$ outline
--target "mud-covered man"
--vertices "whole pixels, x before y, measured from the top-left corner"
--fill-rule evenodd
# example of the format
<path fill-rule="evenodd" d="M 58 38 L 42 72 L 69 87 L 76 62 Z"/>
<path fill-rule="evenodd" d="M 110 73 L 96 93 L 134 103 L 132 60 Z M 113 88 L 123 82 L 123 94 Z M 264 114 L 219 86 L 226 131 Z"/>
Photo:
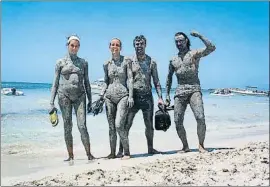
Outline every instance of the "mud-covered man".
<path fill-rule="evenodd" d="M 175 92 L 174 101 L 174 119 L 176 126 L 177 133 L 183 144 L 183 148 L 180 152 L 190 152 L 189 146 L 187 141 L 186 132 L 183 124 L 185 111 L 188 103 L 189 103 L 197 122 L 197 133 L 199 140 L 199 152 L 206 152 L 204 145 L 205 136 L 206 128 L 204 110 L 200 82 L 198 75 L 199 63 L 201 58 L 208 55 L 216 49 L 214 45 L 207 39 L 203 36 L 197 32 L 191 32 L 192 36 L 200 38 L 202 40 L 206 47 L 201 49 L 191 50 L 190 47 L 190 41 L 186 34 L 182 32 L 175 33 L 175 44 L 179 51 L 178 55 L 174 57 L 170 61 L 169 66 L 169 70 L 167 78 L 166 87 L 166 105 L 169 106 L 170 104 L 170 93 L 173 73 L 177 74 L 176 75 L 178 84 L 177 88 Z"/>
<path fill-rule="evenodd" d="M 133 82 L 134 88 L 133 87 L 134 106 L 129 110 L 126 127 L 128 132 L 132 125 L 134 117 L 139 110 L 142 110 L 145 127 L 145 135 L 147 140 L 148 152 L 150 154 L 160 153 L 154 149 L 153 146 L 154 129 L 153 126 L 153 118 L 154 102 L 152 94 L 152 90 L 151 77 L 153 80 L 154 84 L 158 97 L 158 103 L 163 104 L 162 94 L 161 87 L 158 75 L 156 62 L 149 56 L 145 53 L 146 45 L 146 38 L 142 35 L 134 37 L 133 44 L 136 54 L 131 58 L 132 62 L 132 68 L 134 83 Z M 121 142 L 120 143 L 119 151 L 117 156 L 121 156 L 123 152 L 123 148 Z"/>

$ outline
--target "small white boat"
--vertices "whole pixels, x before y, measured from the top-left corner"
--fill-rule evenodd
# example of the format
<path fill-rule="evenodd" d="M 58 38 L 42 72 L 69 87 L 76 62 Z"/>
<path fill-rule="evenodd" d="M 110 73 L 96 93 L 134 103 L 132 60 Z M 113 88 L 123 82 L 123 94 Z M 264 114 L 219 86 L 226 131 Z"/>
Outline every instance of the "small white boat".
<path fill-rule="evenodd" d="M 222 96 L 232 96 L 235 94 L 231 93 L 232 92 L 228 89 L 218 89 L 214 90 L 211 94 L 210 92 L 211 95 Z"/>
<path fill-rule="evenodd" d="M 258 92 L 257 87 L 253 87 L 247 86 L 248 87 L 244 90 L 245 89 L 231 89 L 230 88 L 231 92 L 236 93 L 243 95 L 248 95 L 263 96 L 268 96 L 269 94 L 267 92 L 263 91 L 259 91 Z"/>
<path fill-rule="evenodd" d="M 212 93 L 211 94 L 211 95 L 222 96 L 233 96 L 235 94 L 232 93 L 226 94 Z"/>
<path fill-rule="evenodd" d="M 1 94 L 8 96 L 24 96 L 24 92 L 14 89 L 16 90 L 13 89 L 15 88 L 4 88 L 1 90 Z"/>

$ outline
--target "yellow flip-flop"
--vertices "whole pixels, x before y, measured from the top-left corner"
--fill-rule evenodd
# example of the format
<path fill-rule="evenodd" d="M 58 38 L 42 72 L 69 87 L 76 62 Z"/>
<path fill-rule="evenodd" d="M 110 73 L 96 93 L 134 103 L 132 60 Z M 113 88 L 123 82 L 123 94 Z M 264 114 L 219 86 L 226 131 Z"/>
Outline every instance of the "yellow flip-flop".
<path fill-rule="evenodd" d="M 57 109 L 54 109 L 50 114 L 50 122 L 51 122 L 53 127 L 57 126 L 58 122 L 59 122 L 57 113 Z"/>

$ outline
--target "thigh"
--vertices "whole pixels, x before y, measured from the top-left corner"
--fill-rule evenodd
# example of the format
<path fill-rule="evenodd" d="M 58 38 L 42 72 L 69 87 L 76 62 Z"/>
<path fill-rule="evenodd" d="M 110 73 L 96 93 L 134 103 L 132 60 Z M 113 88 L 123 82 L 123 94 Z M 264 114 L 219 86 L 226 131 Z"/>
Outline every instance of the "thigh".
<path fill-rule="evenodd" d="M 190 106 L 193 112 L 196 119 L 201 119 L 205 117 L 204 114 L 204 108 L 203 103 L 202 96 L 201 92 L 195 92 L 195 94 L 194 92 L 190 98 Z"/>
<path fill-rule="evenodd" d="M 60 109 L 62 114 L 63 120 L 64 122 L 71 121 L 72 119 L 72 103 L 70 99 L 64 95 L 62 94 L 58 94 L 58 101 Z M 65 123 L 64 124 L 65 126 Z"/>
<path fill-rule="evenodd" d="M 77 119 L 77 123 L 78 127 L 86 127 L 86 95 L 84 94 L 82 95 L 78 98 L 78 99 L 73 102 L 73 104 L 75 112 Z"/>
<path fill-rule="evenodd" d="M 128 101 L 128 96 L 126 96 L 122 98 L 117 105 L 117 112 L 116 117 L 117 121 L 119 121 L 127 118 L 128 110 L 127 99 Z"/>
<path fill-rule="evenodd" d="M 128 109 L 127 117 L 126 122 L 126 128 L 128 131 L 131 127 L 133 123 L 134 118 L 137 113 L 139 110 L 137 107 L 133 106 L 132 108 Z"/>
<path fill-rule="evenodd" d="M 186 111 L 187 106 L 188 102 L 188 96 L 177 96 L 176 98 L 175 96 L 174 103 L 174 121 L 183 120 L 185 111 Z"/>
<path fill-rule="evenodd" d="M 105 105 L 107 118 L 109 123 L 113 122 L 113 124 L 116 116 L 117 109 L 117 105 L 114 103 L 109 99 L 105 98 Z"/>

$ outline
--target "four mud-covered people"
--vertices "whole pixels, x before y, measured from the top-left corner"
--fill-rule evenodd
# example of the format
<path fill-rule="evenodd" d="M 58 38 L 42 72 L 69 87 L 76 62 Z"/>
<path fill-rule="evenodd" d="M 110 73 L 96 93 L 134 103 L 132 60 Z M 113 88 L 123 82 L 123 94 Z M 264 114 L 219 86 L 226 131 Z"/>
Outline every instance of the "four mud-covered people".
<path fill-rule="evenodd" d="M 81 135 L 81 139 L 85 149 L 89 161 L 94 158 L 91 153 L 90 148 L 90 143 L 89 136 L 86 123 L 86 96 L 88 100 L 87 108 L 91 108 L 92 99 L 90 83 L 88 75 L 88 62 L 85 60 L 77 56 L 77 53 L 80 47 L 80 41 L 79 36 L 73 35 L 68 38 L 67 44 L 68 54 L 64 57 L 57 61 L 55 69 L 55 74 L 52 88 L 51 93 L 51 99 L 50 103 L 51 107 L 50 111 L 55 110 L 54 102 L 57 93 L 58 95 L 58 100 L 64 124 L 64 135 L 68 153 L 68 159 L 65 161 L 69 161 L 74 159 L 73 148 L 72 125 L 72 109 L 74 108 L 77 119 L 77 125 Z"/>
<path fill-rule="evenodd" d="M 199 152 L 205 152 L 204 145 L 205 133 L 206 129 L 203 102 L 198 72 L 200 58 L 206 56 L 215 50 L 215 46 L 203 36 L 196 32 L 190 34 L 195 37 L 199 37 L 205 44 L 206 48 L 194 50 L 190 50 L 190 39 L 182 32 L 175 33 L 175 44 L 179 51 L 178 55 L 171 59 L 169 65 L 169 71 L 166 84 L 166 102 L 164 103 L 162 97 L 162 92 L 157 69 L 157 63 L 149 56 L 145 53 L 146 45 L 146 39 L 143 35 L 137 36 L 133 39 L 133 44 L 136 53 L 133 57 L 129 58 L 120 55 L 122 44 L 119 38 L 113 38 L 108 46 L 112 55 L 111 59 L 103 64 L 105 85 L 101 92 L 99 100 L 105 100 L 107 118 L 109 126 L 109 133 L 111 153 L 106 158 L 122 157 L 124 152 L 123 160 L 130 158 L 129 141 L 128 135 L 137 111 L 142 110 L 145 127 L 145 135 L 147 140 L 148 154 L 160 153 L 153 146 L 154 129 L 153 124 L 154 104 L 151 80 L 152 78 L 158 97 L 158 104 L 170 106 L 170 92 L 172 81 L 172 76 L 175 71 L 178 83 L 174 98 L 174 119 L 176 126 L 177 133 L 183 144 L 182 152 L 189 152 L 189 148 L 186 136 L 186 132 L 183 125 L 184 115 L 187 105 L 189 103 L 197 122 L 197 132 L 199 139 Z M 77 123 L 85 150 L 89 160 L 93 159 L 90 149 L 90 142 L 86 124 L 86 108 L 91 112 L 91 104 L 92 100 L 90 82 L 88 76 L 88 63 L 83 59 L 76 56 L 80 46 L 80 39 L 75 35 L 68 37 L 68 54 L 63 58 L 57 61 L 51 95 L 51 111 L 55 109 L 54 102 L 57 92 L 60 108 L 64 123 L 65 140 L 69 156 L 68 160 L 74 159 L 73 150 L 72 125 L 72 106 L 75 110 L 77 119 Z M 117 133 L 118 133 L 120 138 L 119 151 L 116 156 Z M 88 105 L 86 106 L 86 96 L 88 99 Z"/>

